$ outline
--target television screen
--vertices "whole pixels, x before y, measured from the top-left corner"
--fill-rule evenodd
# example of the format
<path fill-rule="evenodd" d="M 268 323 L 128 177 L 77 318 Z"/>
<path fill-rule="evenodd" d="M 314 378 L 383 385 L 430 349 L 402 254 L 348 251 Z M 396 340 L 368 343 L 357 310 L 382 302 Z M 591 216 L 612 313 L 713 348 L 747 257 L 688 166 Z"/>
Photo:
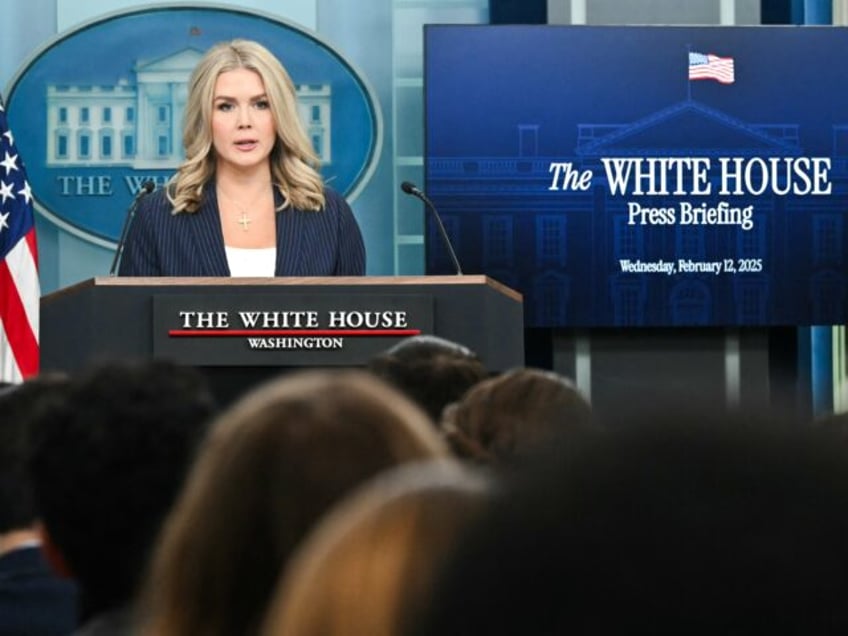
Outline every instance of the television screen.
<path fill-rule="evenodd" d="M 848 65 L 848 29 L 837 27 L 701 27 L 485 26 L 431 25 L 425 28 L 425 190 L 442 217 L 465 273 L 484 273 L 524 293 L 527 327 L 692 326 L 762 326 L 843 324 L 846 320 L 846 213 L 848 209 Z M 427 273 L 448 273 L 455 270 L 431 219 L 426 230 Z"/>

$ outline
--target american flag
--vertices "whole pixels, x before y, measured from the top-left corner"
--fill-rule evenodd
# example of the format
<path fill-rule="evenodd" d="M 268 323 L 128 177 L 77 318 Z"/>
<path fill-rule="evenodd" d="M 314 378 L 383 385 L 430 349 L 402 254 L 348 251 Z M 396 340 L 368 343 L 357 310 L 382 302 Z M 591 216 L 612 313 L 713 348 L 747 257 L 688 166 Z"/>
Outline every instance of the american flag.
<path fill-rule="evenodd" d="M 725 84 L 731 84 L 735 82 L 734 63 L 734 59 L 730 57 L 720 57 L 713 54 L 705 54 L 694 52 L 689 52 L 689 80 L 693 80 L 712 79 Z"/>
<path fill-rule="evenodd" d="M 0 98 L 0 380 L 16 383 L 39 373 L 39 308 L 40 290 L 37 262 L 37 253 L 31 190 L 9 126 L 5 109 Z"/>

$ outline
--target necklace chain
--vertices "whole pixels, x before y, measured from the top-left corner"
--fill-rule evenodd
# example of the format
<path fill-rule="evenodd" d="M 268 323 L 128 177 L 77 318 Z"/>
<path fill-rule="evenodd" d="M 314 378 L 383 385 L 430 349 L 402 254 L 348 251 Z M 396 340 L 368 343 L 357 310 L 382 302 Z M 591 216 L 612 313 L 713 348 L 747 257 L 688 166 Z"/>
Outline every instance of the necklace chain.
<path fill-rule="evenodd" d="M 220 195 L 234 206 L 241 215 L 236 219 L 236 223 L 242 226 L 244 232 L 249 231 L 249 226 L 252 222 L 251 218 L 247 213 L 246 209 L 231 197 L 219 187 L 217 190 Z M 267 192 L 263 190 L 257 196 L 249 205 L 249 207 L 254 207 L 256 203 Z"/>

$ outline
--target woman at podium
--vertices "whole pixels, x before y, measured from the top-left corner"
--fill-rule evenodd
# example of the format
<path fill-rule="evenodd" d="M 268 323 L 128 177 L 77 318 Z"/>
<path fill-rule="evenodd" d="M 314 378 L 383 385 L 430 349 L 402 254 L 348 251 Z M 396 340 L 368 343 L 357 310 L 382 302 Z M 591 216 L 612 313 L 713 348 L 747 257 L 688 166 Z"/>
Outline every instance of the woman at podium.
<path fill-rule="evenodd" d="M 318 170 L 319 160 L 298 117 L 295 86 L 280 61 L 263 46 L 253 41 L 239 39 L 214 45 L 199 62 L 189 81 L 183 137 L 186 159 L 165 187 L 150 193 L 142 188 L 123 246 L 119 246 L 120 276 L 355 276 L 365 274 L 365 250 L 360 230 L 350 207 L 341 195 L 325 185 Z"/>

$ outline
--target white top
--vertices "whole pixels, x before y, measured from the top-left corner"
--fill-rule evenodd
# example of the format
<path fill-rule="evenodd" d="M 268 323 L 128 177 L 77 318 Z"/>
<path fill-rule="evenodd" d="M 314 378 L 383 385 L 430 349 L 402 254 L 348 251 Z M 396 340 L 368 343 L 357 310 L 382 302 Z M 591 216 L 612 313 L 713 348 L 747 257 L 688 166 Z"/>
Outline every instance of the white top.
<path fill-rule="evenodd" d="M 225 246 L 226 255 L 231 277 L 273 277 L 275 273 L 276 257 L 276 248 L 238 248 Z"/>

